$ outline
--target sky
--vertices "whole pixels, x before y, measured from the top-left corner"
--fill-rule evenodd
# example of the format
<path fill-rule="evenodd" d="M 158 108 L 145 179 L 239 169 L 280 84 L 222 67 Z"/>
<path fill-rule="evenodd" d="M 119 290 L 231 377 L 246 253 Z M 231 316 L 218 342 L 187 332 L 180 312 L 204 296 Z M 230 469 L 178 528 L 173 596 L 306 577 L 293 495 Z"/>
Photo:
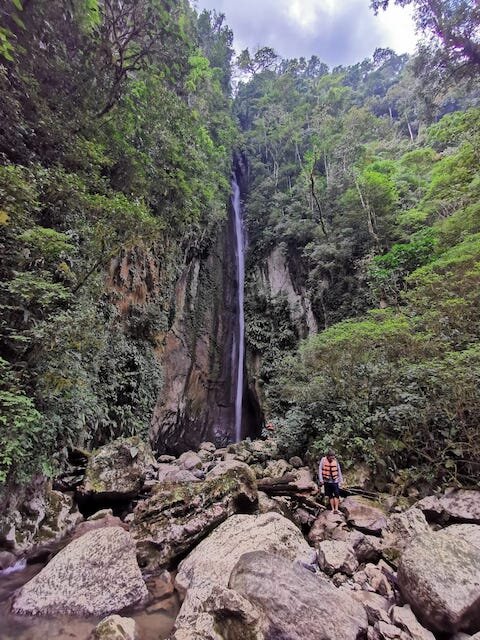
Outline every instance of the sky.
<path fill-rule="evenodd" d="M 251 52 L 257 47 L 270 46 L 283 57 L 289 58 L 316 55 L 330 66 L 354 64 L 370 56 L 377 47 L 390 47 L 398 53 L 412 53 L 415 47 L 416 37 L 410 10 L 394 6 L 376 16 L 370 8 L 370 0 L 193 0 L 193 4 L 199 9 L 214 9 L 226 15 L 226 21 L 235 34 L 234 46 L 237 52 L 248 46 Z"/>

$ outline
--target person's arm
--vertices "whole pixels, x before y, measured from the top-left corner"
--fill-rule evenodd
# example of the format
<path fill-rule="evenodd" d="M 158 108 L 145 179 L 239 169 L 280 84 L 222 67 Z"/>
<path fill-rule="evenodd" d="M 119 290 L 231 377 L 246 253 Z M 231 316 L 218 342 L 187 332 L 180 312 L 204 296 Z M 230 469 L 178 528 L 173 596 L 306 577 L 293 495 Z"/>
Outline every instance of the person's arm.
<path fill-rule="evenodd" d="M 319 464 L 319 470 L 318 474 L 319 480 L 319 484 L 322 485 L 323 483 L 323 469 L 324 457 L 322 457 Z"/>
<path fill-rule="evenodd" d="M 338 483 L 340 487 L 343 483 L 343 477 L 340 464 L 337 459 L 338 473 Z"/>

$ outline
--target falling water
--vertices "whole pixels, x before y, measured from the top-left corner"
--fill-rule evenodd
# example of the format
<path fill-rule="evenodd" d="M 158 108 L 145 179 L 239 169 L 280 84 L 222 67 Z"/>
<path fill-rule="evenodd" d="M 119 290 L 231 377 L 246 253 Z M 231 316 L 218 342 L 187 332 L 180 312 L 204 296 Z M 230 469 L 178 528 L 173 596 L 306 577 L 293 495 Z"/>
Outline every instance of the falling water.
<path fill-rule="evenodd" d="M 234 213 L 236 248 L 238 291 L 237 297 L 238 309 L 238 340 L 234 341 L 233 349 L 237 344 L 237 368 L 235 406 L 235 442 L 241 441 L 242 415 L 243 383 L 244 367 L 244 237 L 241 213 L 240 194 L 240 189 L 234 174 L 232 180 L 232 204 Z"/>

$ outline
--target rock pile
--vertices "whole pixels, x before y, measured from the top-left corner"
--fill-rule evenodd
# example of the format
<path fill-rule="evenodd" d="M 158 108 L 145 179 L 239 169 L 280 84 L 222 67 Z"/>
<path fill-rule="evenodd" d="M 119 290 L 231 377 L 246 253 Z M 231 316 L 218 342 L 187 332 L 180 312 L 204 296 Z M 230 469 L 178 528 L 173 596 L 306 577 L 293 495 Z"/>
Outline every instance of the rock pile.
<path fill-rule="evenodd" d="M 150 449 L 133 439 L 121 439 L 90 455 L 84 477 L 78 483 L 77 495 L 109 499 L 122 496 L 123 511 L 104 510 L 77 525 L 70 542 L 48 565 L 16 594 L 12 606 L 17 613 L 107 615 L 144 601 L 149 606 L 147 585 L 160 581 L 170 594 L 174 587 L 169 571 L 176 567 L 175 588 L 182 602 L 171 640 L 273 640 L 279 638 L 314 640 L 432 640 L 439 634 L 451 640 L 464 640 L 480 632 L 480 491 L 458 491 L 427 497 L 410 506 L 391 500 L 376 501 L 353 495 L 342 500 L 340 515 L 325 509 L 309 468 L 297 457 L 287 461 L 279 458 L 274 440 L 244 442 L 218 449 L 211 443 L 203 443 L 198 450 L 154 459 Z M 94 638 L 132 637 L 136 632 L 129 621 L 113 615 L 98 626 Z M 77 513 L 69 495 L 64 498 L 70 514 Z"/>

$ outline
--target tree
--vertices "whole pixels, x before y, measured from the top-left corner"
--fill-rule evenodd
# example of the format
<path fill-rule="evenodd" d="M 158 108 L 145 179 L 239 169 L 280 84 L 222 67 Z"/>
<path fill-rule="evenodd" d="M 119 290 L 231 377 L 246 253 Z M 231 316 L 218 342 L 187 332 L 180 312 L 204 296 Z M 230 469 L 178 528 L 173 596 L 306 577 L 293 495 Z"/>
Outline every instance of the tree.
<path fill-rule="evenodd" d="M 456 66 L 464 66 L 473 67 L 477 72 L 480 68 L 480 34 L 479 30 L 480 18 L 480 5 L 477 0 L 393 0 L 372 0 L 371 5 L 376 14 L 380 10 L 385 10 L 391 3 L 402 7 L 413 5 L 418 28 L 430 37 L 437 53 L 445 63 L 452 63 Z"/>
<path fill-rule="evenodd" d="M 271 47 L 263 47 L 256 50 L 253 56 L 250 53 L 248 48 L 244 49 L 237 58 L 236 63 L 240 70 L 251 75 L 253 75 L 274 67 L 279 58 L 278 54 Z"/>

